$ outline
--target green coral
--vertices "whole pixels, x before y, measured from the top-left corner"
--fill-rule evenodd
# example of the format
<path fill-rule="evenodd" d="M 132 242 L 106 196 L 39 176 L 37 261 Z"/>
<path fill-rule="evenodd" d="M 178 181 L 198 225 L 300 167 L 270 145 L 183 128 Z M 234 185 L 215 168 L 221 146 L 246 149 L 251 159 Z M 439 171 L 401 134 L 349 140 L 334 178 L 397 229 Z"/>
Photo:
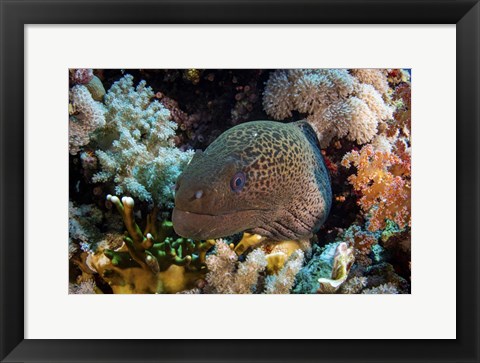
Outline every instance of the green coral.
<path fill-rule="evenodd" d="M 162 222 L 158 227 L 156 207 L 147 217 L 147 224 L 143 232 L 135 221 L 134 214 L 134 200 L 129 197 L 123 197 L 121 201 L 118 197 L 109 195 L 107 199 L 116 207 L 123 219 L 127 231 L 123 237 L 124 244 L 119 248 L 115 249 L 104 248 L 90 254 L 89 266 L 100 275 L 108 283 L 116 293 L 152 293 L 175 292 L 194 287 L 194 283 L 202 277 L 206 271 L 205 261 L 207 252 L 214 244 L 213 239 L 203 242 L 174 237 L 171 222 Z"/>
<path fill-rule="evenodd" d="M 144 268 L 149 267 L 153 272 L 166 271 L 171 265 L 186 266 L 191 270 L 199 270 L 205 268 L 205 254 L 215 243 L 211 240 L 204 242 L 194 241 L 190 239 L 182 238 L 175 238 L 168 235 L 173 231 L 171 222 L 162 222 L 159 232 L 155 226 L 156 222 L 156 211 L 154 210 L 147 218 L 147 225 L 143 233 L 140 228 L 136 223 L 133 214 L 134 200 L 129 197 L 124 197 L 121 202 L 118 197 L 108 195 L 107 199 L 113 203 L 122 216 L 129 235 L 123 237 L 126 246 L 131 260 Z M 105 255 L 111 259 L 113 264 L 121 264 L 128 261 L 124 253 L 112 251 L 107 249 Z M 158 237 L 164 239 L 159 241 Z"/>
<path fill-rule="evenodd" d="M 386 221 L 386 225 L 384 229 L 381 233 L 381 239 L 383 242 L 387 242 L 390 238 L 403 232 L 407 229 L 405 228 L 400 228 L 396 223 L 391 220 L 387 219 Z"/>

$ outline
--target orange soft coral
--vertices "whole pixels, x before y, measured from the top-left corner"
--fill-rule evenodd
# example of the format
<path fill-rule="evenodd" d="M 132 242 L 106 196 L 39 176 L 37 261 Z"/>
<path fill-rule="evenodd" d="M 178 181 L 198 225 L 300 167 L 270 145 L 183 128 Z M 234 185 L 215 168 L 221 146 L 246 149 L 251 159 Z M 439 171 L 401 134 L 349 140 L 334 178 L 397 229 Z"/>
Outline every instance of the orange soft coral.
<path fill-rule="evenodd" d="M 391 126 L 387 133 L 391 135 L 395 133 L 397 128 L 404 134 L 408 136 L 410 135 L 411 125 L 411 88 L 410 84 L 406 83 L 402 83 L 396 87 L 393 97 L 398 106 L 394 114 L 395 125 Z"/>
<path fill-rule="evenodd" d="M 366 145 L 359 151 L 353 151 L 345 155 L 342 161 L 342 165 L 348 168 L 354 165 L 357 169 L 357 174 L 351 175 L 348 179 L 357 193 L 361 196 L 358 202 L 364 212 L 370 214 L 370 223 L 368 229 L 374 231 L 385 228 L 386 219 L 392 220 L 402 228 L 410 224 L 411 166 L 409 149 L 403 140 L 399 139 L 394 144 L 391 152 L 375 150 L 372 145 Z"/>

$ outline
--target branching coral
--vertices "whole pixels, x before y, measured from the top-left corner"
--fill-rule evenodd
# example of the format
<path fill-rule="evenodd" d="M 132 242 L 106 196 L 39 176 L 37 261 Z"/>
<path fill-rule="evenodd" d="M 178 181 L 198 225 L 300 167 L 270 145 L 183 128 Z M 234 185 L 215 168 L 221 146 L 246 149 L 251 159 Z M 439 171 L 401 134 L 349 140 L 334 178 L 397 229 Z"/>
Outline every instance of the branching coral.
<path fill-rule="evenodd" d="M 254 106 L 258 99 L 258 93 L 257 86 L 256 82 L 252 82 L 244 86 L 238 86 L 237 89 L 238 92 L 235 95 L 235 104 L 231 111 L 231 123 L 236 124 L 250 120 L 250 114 L 253 110 Z"/>
<path fill-rule="evenodd" d="M 379 69 L 353 69 L 349 72 L 355 77 L 362 83 L 372 85 L 381 95 L 386 96 L 389 91 L 389 87 L 387 79 L 388 74 L 387 70 Z"/>
<path fill-rule="evenodd" d="M 134 203 L 133 198 L 125 197 L 121 200 L 115 196 L 108 196 L 108 200 L 114 204 L 122 216 L 128 234 L 123 237 L 123 245 L 116 249 L 102 248 L 90 254 L 87 264 L 93 270 L 99 273 L 104 280 L 109 283 L 115 293 L 149 293 L 176 292 L 193 287 L 195 281 L 201 278 L 204 272 L 206 252 L 212 247 L 214 241 L 198 242 L 180 238 L 175 240 L 166 236 L 166 232 L 157 226 L 156 208 L 147 217 L 147 224 L 143 233 L 135 220 L 133 211 Z"/>
<path fill-rule="evenodd" d="M 361 292 L 367 285 L 367 278 L 362 276 L 363 277 L 360 277 L 356 276 L 346 281 L 340 288 L 339 292 L 343 294 L 357 294 Z"/>
<path fill-rule="evenodd" d="M 92 278 L 89 280 L 83 281 L 74 284 L 72 283 L 69 284 L 69 294 L 95 294 L 96 292 L 95 288 L 96 288 L 95 284 Z"/>
<path fill-rule="evenodd" d="M 378 287 L 386 284 L 390 286 L 394 286 L 398 293 L 409 293 L 409 283 L 402 277 L 397 274 L 393 266 L 388 263 L 383 262 L 369 267 L 368 267 L 364 273 L 365 277 L 367 277 L 367 288 L 369 289 Z"/>
<path fill-rule="evenodd" d="M 410 224 L 411 167 L 410 151 L 403 139 L 398 139 L 391 152 L 375 150 L 372 145 L 366 145 L 359 151 L 355 150 L 345 155 L 342 161 L 342 165 L 347 168 L 355 166 L 358 173 L 351 175 L 348 179 L 355 191 L 361 195 L 358 203 L 364 212 L 370 215 L 370 223 L 368 229 L 374 231 L 385 228 L 387 219 L 392 220 L 402 228 Z"/>
<path fill-rule="evenodd" d="M 387 220 L 385 226 L 384 230 L 382 232 L 380 237 L 383 242 L 386 243 L 393 237 L 397 236 L 406 230 L 404 229 L 406 228 L 399 228 L 397 224 L 390 220 Z"/>
<path fill-rule="evenodd" d="M 93 70 L 91 69 L 69 69 L 69 78 L 71 83 L 74 84 L 80 84 L 84 85 L 89 83 L 93 78 L 94 77 Z"/>
<path fill-rule="evenodd" d="M 92 205 L 87 205 L 75 206 L 73 202 L 69 202 L 69 259 L 79 250 L 88 251 L 94 249 L 96 243 L 101 239 L 101 235 L 97 226 L 101 223 L 103 216 L 99 209 Z"/>
<path fill-rule="evenodd" d="M 209 121 L 212 116 L 207 114 L 201 113 L 197 111 L 193 114 L 189 115 L 181 109 L 176 101 L 166 96 L 162 92 L 158 92 L 154 95 L 170 113 L 172 120 L 178 124 L 178 131 L 174 139 L 175 145 L 183 150 L 195 148 L 191 145 L 195 145 L 198 147 L 207 141 L 204 135 L 204 133 L 208 127 Z"/>
<path fill-rule="evenodd" d="M 302 250 L 299 249 L 292 253 L 281 270 L 276 274 L 271 275 L 267 276 L 265 283 L 266 285 L 265 289 L 265 293 L 270 294 L 289 294 L 294 284 L 296 276 L 302 267 L 304 259 L 304 254 Z"/>
<path fill-rule="evenodd" d="M 395 123 L 389 128 L 389 135 L 394 134 L 395 127 L 409 137 L 411 128 L 411 87 L 409 83 L 402 83 L 396 87 L 392 99 L 397 103 L 397 107 L 394 116 Z"/>
<path fill-rule="evenodd" d="M 291 116 L 294 110 L 307 115 L 307 119 L 316 129 L 322 147 L 327 147 L 334 137 L 341 138 L 345 137 L 360 144 L 364 144 L 372 139 L 376 133 L 378 124 L 391 118 L 393 109 L 384 101 L 388 100 L 386 73 L 378 70 L 349 70 L 335 69 L 311 69 L 307 70 L 278 70 L 272 73 L 266 85 L 263 100 L 264 109 L 271 117 L 281 120 Z"/>
<path fill-rule="evenodd" d="M 183 152 L 174 147 L 173 139 L 177 125 L 170 118 L 170 113 L 162 104 L 155 100 L 151 101 L 154 96 L 153 92 L 142 80 L 134 89 L 132 75 L 127 75 L 112 86 L 105 97 L 105 102 L 107 110 L 106 119 L 106 126 L 95 135 L 99 148 L 96 152 L 102 170 L 94 175 L 92 181 L 97 182 L 115 181 L 115 194 L 123 194 L 128 193 L 142 201 L 150 202 L 156 204 L 165 203 L 168 208 L 173 206 L 174 184 L 183 167 L 188 163 L 192 156 L 193 152 Z"/>
<path fill-rule="evenodd" d="M 377 244 L 378 237 L 374 233 L 367 231 L 363 230 L 360 226 L 355 225 L 351 225 L 347 230 L 342 238 L 343 241 L 354 248 L 356 262 L 366 266 L 370 265 L 372 261 L 369 257 L 373 246 Z"/>
<path fill-rule="evenodd" d="M 75 155 L 80 151 L 81 147 L 89 143 L 93 132 L 97 129 L 105 125 L 105 109 L 102 103 L 95 101 L 87 88 L 82 85 L 75 85 L 70 89 L 69 126 L 69 150 L 70 154 Z"/>
<path fill-rule="evenodd" d="M 181 109 L 176 101 L 166 96 L 160 92 L 155 93 L 155 98 L 159 100 L 162 104 L 170 113 L 171 119 L 176 122 L 179 128 L 182 132 L 190 131 L 193 127 L 193 122 L 191 122 L 191 118 Z M 181 141 L 178 135 L 175 138 L 175 139 L 177 146 L 181 143 L 176 141 Z"/>
<path fill-rule="evenodd" d="M 246 260 L 242 263 L 238 262 L 238 256 L 228 244 L 222 240 L 218 240 L 216 243 L 215 253 L 210 255 L 206 259 L 206 264 L 209 271 L 206 276 L 207 285 L 206 290 L 212 293 L 235 294 L 247 294 L 255 292 L 256 286 L 261 273 L 263 272 L 267 265 L 265 253 L 261 249 L 257 248 L 248 254 Z"/>
<path fill-rule="evenodd" d="M 379 286 L 363 290 L 361 294 L 397 294 L 399 293 L 396 286 L 391 283 L 385 283 L 387 284 L 379 285 Z"/>
<path fill-rule="evenodd" d="M 409 69 L 389 69 L 388 72 L 388 82 L 394 85 L 398 85 L 400 83 L 409 83 L 411 78 L 410 76 L 411 70 Z"/>
<path fill-rule="evenodd" d="M 409 285 L 407 281 L 396 273 L 392 265 L 383 262 L 376 265 L 373 265 L 366 268 L 361 266 L 354 266 L 346 282 L 342 284 L 338 292 L 344 294 L 390 294 L 409 293 Z"/>
<path fill-rule="evenodd" d="M 221 239 L 217 241 L 215 251 L 207 257 L 206 262 L 209 271 L 206 277 L 207 285 L 204 290 L 209 293 L 238 294 L 264 293 L 271 294 L 288 294 L 292 288 L 297 274 L 303 265 L 304 255 L 303 251 L 298 249 L 291 254 L 286 260 L 282 268 L 275 272 L 268 274 L 267 268 L 268 262 L 268 256 L 261 247 L 255 249 L 246 255 L 245 261 L 240 262 L 236 253 L 225 241 Z"/>

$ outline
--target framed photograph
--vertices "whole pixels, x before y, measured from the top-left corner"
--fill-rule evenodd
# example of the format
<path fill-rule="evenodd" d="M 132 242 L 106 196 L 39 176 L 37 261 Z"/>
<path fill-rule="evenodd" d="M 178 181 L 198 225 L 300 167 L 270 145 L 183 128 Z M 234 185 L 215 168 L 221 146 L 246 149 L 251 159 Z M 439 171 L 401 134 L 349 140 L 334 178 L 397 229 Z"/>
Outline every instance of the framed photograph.
<path fill-rule="evenodd" d="M 2 1 L 1 196 L 1 360 L 6 362 L 79 361 L 317 361 L 478 362 L 479 211 L 479 150 L 480 6 L 478 1 L 389 2 L 349 1 L 338 3 L 323 1 L 280 2 L 130 1 Z"/>

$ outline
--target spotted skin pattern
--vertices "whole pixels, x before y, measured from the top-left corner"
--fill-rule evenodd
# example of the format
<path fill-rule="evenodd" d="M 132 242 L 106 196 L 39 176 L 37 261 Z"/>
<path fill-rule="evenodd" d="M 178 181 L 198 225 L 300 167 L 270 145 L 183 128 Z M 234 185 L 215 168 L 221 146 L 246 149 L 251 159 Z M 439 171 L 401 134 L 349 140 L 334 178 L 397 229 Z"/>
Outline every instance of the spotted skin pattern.
<path fill-rule="evenodd" d="M 270 121 L 254 121 L 235 126 L 221 135 L 203 153 L 195 156 L 178 181 L 173 219 L 175 230 L 182 236 L 194 238 L 218 238 L 245 231 L 261 235 L 276 241 L 309 239 L 317 231 L 327 218 L 331 205 L 332 195 L 329 175 L 324 163 L 315 133 L 305 120 L 287 124 Z M 245 184 L 238 192 L 231 189 L 231 178 L 239 172 L 243 172 L 245 176 Z M 194 196 L 201 195 L 201 199 Z"/>

